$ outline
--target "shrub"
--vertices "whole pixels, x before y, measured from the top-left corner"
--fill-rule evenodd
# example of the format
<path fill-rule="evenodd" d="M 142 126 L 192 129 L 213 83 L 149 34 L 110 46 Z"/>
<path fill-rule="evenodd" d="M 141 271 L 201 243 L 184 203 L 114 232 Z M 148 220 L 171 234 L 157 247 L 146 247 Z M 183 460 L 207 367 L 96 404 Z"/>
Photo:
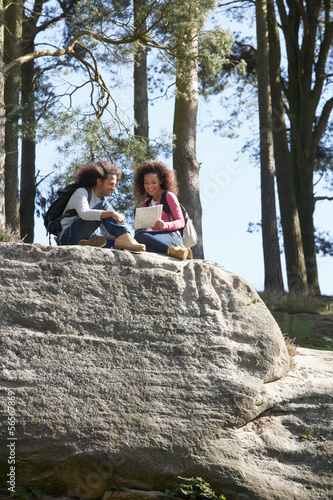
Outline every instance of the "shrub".
<path fill-rule="evenodd" d="M 25 238 L 21 239 L 19 234 L 18 231 L 12 229 L 8 226 L 4 227 L 0 226 L 0 242 L 9 242 L 22 243 L 24 239 Z"/>
<path fill-rule="evenodd" d="M 178 496 L 186 499 L 219 500 L 226 500 L 226 498 L 222 495 L 219 496 L 215 494 L 210 485 L 203 480 L 203 479 L 199 477 L 193 478 L 185 478 L 178 476 L 178 481 L 168 489 L 165 490 L 166 493 L 174 496 Z"/>
<path fill-rule="evenodd" d="M 294 357 L 298 354 L 299 354 L 298 348 L 299 346 L 295 344 L 296 337 L 295 339 L 295 337 L 292 339 L 285 335 L 284 334 L 284 338 L 290 360 L 289 369 L 291 370 L 295 368 L 296 367 L 296 363 L 294 359 Z"/>

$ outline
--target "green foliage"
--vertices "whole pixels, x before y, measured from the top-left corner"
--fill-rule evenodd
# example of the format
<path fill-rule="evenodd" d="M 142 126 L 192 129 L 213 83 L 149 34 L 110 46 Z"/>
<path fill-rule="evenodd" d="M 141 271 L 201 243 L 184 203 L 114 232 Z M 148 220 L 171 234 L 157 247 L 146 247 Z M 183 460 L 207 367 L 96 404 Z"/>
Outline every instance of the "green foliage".
<path fill-rule="evenodd" d="M 330 234 L 330 233 L 326 231 L 321 231 L 323 232 L 316 232 L 315 235 L 316 250 L 317 254 L 321 254 L 323 256 L 333 256 L 333 239 Z"/>
<path fill-rule="evenodd" d="M 314 349 L 333 350 L 333 338 L 328 336 L 316 334 L 314 330 L 316 323 L 313 319 L 303 318 L 296 316 L 292 318 L 288 313 L 285 313 L 282 322 L 278 322 L 282 332 L 286 332 L 294 336 L 293 340 L 286 337 L 286 343 L 291 343 L 288 350 L 290 355 L 289 348 L 292 352 L 294 341 L 297 339 L 299 346 Z"/>
<path fill-rule="evenodd" d="M 179 0 L 176 2 L 171 2 L 168 9 L 165 12 L 164 22 L 168 23 L 165 29 L 169 36 L 169 40 L 173 42 L 175 41 L 174 35 L 177 33 L 178 37 L 188 33 L 193 27 L 199 30 L 203 29 L 204 24 L 206 21 L 209 14 L 216 6 L 216 0 L 191 0 L 191 3 L 187 0 Z"/>
<path fill-rule="evenodd" d="M 306 441 L 315 443 L 327 441 L 325 440 L 327 439 L 323 436 L 322 435 L 318 436 L 314 436 L 310 434 L 303 434 L 297 437 L 301 441 L 307 442 Z"/>
<path fill-rule="evenodd" d="M 22 243 L 24 239 L 25 238 L 21 239 L 18 231 L 14 230 L 7 226 L 5 227 L 0 226 L 0 242 L 9 242 Z"/>
<path fill-rule="evenodd" d="M 15 498 L 19 498 L 21 500 L 30 500 L 32 497 L 43 498 L 43 494 L 41 490 L 38 486 L 33 486 L 26 489 L 25 487 L 18 487 L 15 491 L 11 493 L 11 496 Z"/>
<path fill-rule="evenodd" d="M 320 338 L 312 336 L 312 331 L 315 324 L 315 321 L 311 319 L 303 318 L 296 316 L 292 318 L 285 312 L 282 323 L 280 323 L 280 327 L 283 332 L 287 332 L 291 335 L 295 335 L 294 342 L 297 338 L 298 346 L 310 348 L 329 350 L 333 350 L 333 340 L 325 337 Z"/>
<path fill-rule="evenodd" d="M 106 485 L 108 490 L 113 490 L 118 491 L 119 489 L 119 488 L 115 486 L 113 481 L 113 477 L 112 475 L 108 475 L 106 479 Z"/>
<path fill-rule="evenodd" d="M 308 338 L 315 323 L 313 320 L 300 318 L 296 316 L 292 319 L 289 314 L 285 312 L 282 323 L 280 327 L 282 332 L 287 333 L 291 335 L 295 335 L 300 342 L 304 342 Z"/>
<path fill-rule="evenodd" d="M 177 496 L 188 499 L 199 499 L 222 500 L 226 500 L 224 495 L 219 495 L 221 496 L 216 495 L 209 484 L 199 477 L 185 478 L 178 476 L 179 481 L 175 483 L 169 488 L 164 491 L 172 496 Z"/>
<path fill-rule="evenodd" d="M 191 86 L 191 72 L 189 73 L 187 64 L 179 64 L 179 61 L 192 61 L 198 64 L 200 93 L 206 98 L 220 87 L 221 74 L 225 74 L 223 67 L 229 60 L 228 58 L 234 38 L 230 33 L 219 26 L 215 26 L 211 29 L 206 28 L 208 18 L 211 16 L 216 6 L 215 0 L 193 0 L 189 2 L 185 0 L 171 2 L 163 14 L 163 20 L 158 26 L 158 30 L 151 35 L 167 50 L 160 50 L 157 61 L 153 67 L 154 73 L 150 72 L 150 87 L 160 88 L 162 93 L 166 78 L 168 79 L 167 86 L 174 78 L 176 69 L 178 82 L 184 84 L 181 92 L 178 85 L 177 92 L 186 98 L 192 94 L 183 90 Z"/>
<path fill-rule="evenodd" d="M 263 292 L 259 294 L 277 321 L 282 332 L 290 337 L 290 341 L 295 340 L 299 346 L 314 349 L 333 350 L 333 323 L 332 319 L 333 309 L 333 297 L 329 296 L 319 296 L 321 297 L 299 294 L 281 294 L 269 292 Z"/>
<path fill-rule="evenodd" d="M 221 78 L 224 72 L 222 67 L 229 62 L 228 57 L 231 51 L 231 47 L 234 41 L 234 37 L 228 32 L 219 27 L 216 27 L 212 30 L 204 32 L 200 35 L 199 48 L 199 78 L 201 86 L 201 94 L 207 98 L 209 93 L 215 93 L 221 91 Z"/>
<path fill-rule="evenodd" d="M 309 434 L 307 435 L 301 435 L 300 434 L 299 439 L 304 441 L 305 440 L 309 440 L 309 441 L 313 440 L 313 437 Z"/>

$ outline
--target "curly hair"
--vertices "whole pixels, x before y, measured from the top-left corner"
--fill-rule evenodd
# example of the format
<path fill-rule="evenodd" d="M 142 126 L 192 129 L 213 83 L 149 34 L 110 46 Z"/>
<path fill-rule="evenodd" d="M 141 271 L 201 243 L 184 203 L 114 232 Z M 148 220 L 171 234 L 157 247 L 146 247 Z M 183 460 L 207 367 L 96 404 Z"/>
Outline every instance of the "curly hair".
<path fill-rule="evenodd" d="M 177 197 L 178 193 L 178 187 L 177 182 L 176 175 L 174 171 L 169 169 L 164 163 L 158 160 L 154 161 L 147 161 L 139 165 L 135 168 L 134 175 L 134 190 L 135 194 L 138 199 L 144 199 L 148 196 L 145 190 L 144 185 L 144 178 L 145 174 L 151 174 L 149 173 L 157 174 L 159 179 L 161 182 L 161 189 L 173 192 Z"/>
<path fill-rule="evenodd" d="M 99 161 L 96 163 L 94 163 L 83 165 L 78 169 L 77 174 L 77 180 L 79 184 L 83 187 L 91 187 L 96 185 L 98 178 L 105 180 L 109 174 L 116 175 L 118 182 L 121 178 L 121 172 L 120 168 L 116 165 L 106 161 Z"/>

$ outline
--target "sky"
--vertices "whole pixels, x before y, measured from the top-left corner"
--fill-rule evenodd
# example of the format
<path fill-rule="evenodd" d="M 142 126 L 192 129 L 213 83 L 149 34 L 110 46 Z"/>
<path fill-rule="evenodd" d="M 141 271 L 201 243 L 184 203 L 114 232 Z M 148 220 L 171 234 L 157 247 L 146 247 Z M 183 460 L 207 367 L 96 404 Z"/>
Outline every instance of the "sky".
<path fill-rule="evenodd" d="M 229 111 L 224 100 L 221 104 L 221 96 L 216 96 L 207 103 L 203 99 L 199 100 L 197 142 L 197 159 L 201 166 L 200 173 L 200 193 L 203 210 L 203 235 L 205 259 L 218 263 L 245 279 L 258 291 L 262 291 L 264 287 L 264 270 L 261 232 L 251 233 L 247 231 L 249 222 L 259 223 L 261 219 L 260 192 L 260 168 L 251 162 L 247 154 L 239 154 L 240 149 L 251 136 L 250 128 L 254 124 L 245 121 L 239 131 L 239 137 L 235 139 L 224 138 L 214 133 L 212 127 L 204 127 L 213 120 L 226 117 Z M 156 99 L 149 112 L 150 138 L 172 133 L 174 99 Z M 50 172 L 58 158 L 56 151 L 57 143 L 38 143 L 36 164 L 41 176 Z M 319 279 L 322 294 L 333 295 L 333 257 L 318 257 Z M 333 202 L 323 201 L 316 204 L 315 225 L 320 231 L 329 231 L 333 236 Z M 131 104 L 133 97 L 132 77 L 131 73 L 119 77 L 122 84 L 114 93 L 120 109 L 132 110 Z M 41 219 L 36 218 L 35 242 L 48 244 L 49 240 Z M 287 290 L 284 254 L 281 259 L 285 285 Z M 172 159 L 160 157 L 172 168 Z M 317 194 L 329 194 L 318 187 Z M 229 30 L 234 31 L 231 24 Z"/>

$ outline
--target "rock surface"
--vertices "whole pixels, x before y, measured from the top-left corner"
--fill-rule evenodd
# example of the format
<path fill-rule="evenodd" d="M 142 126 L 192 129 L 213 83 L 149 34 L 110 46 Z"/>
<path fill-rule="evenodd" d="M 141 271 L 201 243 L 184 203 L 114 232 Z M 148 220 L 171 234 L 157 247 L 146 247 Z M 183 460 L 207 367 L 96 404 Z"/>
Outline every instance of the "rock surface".
<path fill-rule="evenodd" d="M 228 499 L 310 499 L 329 498 L 332 494 L 332 369 L 333 353 L 303 350 L 297 368 L 287 374 L 289 359 L 280 329 L 258 295 L 247 282 L 217 264 L 206 261 L 179 261 L 168 257 L 85 247 L 46 247 L 38 245 L 0 244 L 1 409 L 0 486 L 8 488 L 10 442 L 15 450 L 15 486 L 38 486 L 48 493 L 58 493 L 85 498 L 101 497 L 110 481 L 120 487 L 148 490 L 162 490 L 179 476 L 201 476 Z M 8 434 L 8 408 L 15 410 L 15 442 Z M 15 407 L 7 404 L 11 393 L 15 393 Z"/>

